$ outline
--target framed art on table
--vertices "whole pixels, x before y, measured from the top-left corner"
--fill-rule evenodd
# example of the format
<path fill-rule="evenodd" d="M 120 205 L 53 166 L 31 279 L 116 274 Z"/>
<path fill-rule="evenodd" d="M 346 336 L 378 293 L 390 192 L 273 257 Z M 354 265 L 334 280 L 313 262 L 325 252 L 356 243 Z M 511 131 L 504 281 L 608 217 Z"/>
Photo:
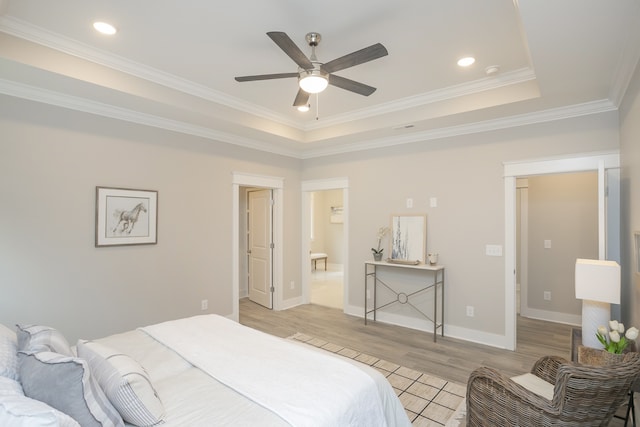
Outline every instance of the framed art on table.
<path fill-rule="evenodd" d="M 101 187 L 96 187 L 96 218 L 95 247 L 110 246 L 157 244 L 157 219 L 158 191 Z"/>
<path fill-rule="evenodd" d="M 425 262 L 426 246 L 426 215 L 392 215 L 391 238 L 391 260 L 419 261 L 421 264 Z"/>

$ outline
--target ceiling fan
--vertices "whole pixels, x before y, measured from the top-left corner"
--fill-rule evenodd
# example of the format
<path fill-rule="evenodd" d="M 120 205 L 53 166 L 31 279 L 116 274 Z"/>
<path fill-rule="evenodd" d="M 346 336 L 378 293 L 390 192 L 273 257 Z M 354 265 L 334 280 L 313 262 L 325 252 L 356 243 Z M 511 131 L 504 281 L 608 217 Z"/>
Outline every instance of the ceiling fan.
<path fill-rule="evenodd" d="M 297 107 L 306 106 L 309 99 L 309 94 L 322 92 L 328 84 L 365 96 L 371 95 L 377 89 L 368 85 L 333 74 L 338 71 L 377 59 L 388 54 L 387 50 L 382 44 L 378 43 L 343 56 L 326 63 L 319 62 L 315 54 L 315 49 L 321 40 L 321 34 L 313 32 L 308 33 L 305 38 L 311 49 L 311 54 L 309 58 L 302 52 L 285 32 L 268 32 L 267 34 L 299 67 L 299 72 L 256 75 L 235 77 L 236 81 L 241 82 L 298 77 L 299 83 L 299 89 L 294 101 L 293 106 Z"/>

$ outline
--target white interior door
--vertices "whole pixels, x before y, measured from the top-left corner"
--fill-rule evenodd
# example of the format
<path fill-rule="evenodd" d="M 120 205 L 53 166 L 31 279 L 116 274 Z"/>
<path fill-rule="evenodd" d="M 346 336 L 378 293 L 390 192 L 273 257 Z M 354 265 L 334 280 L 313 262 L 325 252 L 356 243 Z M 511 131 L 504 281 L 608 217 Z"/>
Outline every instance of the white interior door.
<path fill-rule="evenodd" d="M 250 300 L 262 305 L 270 309 L 273 307 L 272 262 L 273 241 L 272 236 L 272 190 L 258 190 L 248 192 L 248 264 L 248 287 Z"/>

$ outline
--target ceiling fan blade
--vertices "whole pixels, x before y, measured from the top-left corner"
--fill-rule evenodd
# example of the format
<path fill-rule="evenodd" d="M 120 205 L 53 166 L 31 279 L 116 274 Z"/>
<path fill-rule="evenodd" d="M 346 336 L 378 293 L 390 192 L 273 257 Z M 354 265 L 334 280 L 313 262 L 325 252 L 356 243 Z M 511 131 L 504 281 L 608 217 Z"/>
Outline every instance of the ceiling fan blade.
<path fill-rule="evenodd" d="M 267 74 L 261 75 L 245 76 L 235 77 L 235 80 L 239 82 L 253 81 L 262 80 L 276 79 L 296 77 L 300 75 L 297 73 L 280 73 L 276 74 Z"/>
<path fill-rule="evenodd" d="M 375 92 L 376 88 L 367 85 L 362 83 L 351 80 L 346 78 L 331 74 L 329 77 L 329 84 L 364 96 L 368 96 Z"/>
<path fill-rule="evenodd" d="M 289 57 L 300 67 L 306 70 L 313 68 L 313 64 L 291 39 L 285 32 L 267 32 L 267 34 Z"/>
<path fill-rule="evenodd" d="M 301 89 L 299 89 L 293 104 L 294 108 L 295 107 L 303 106 L 308 104 L 309 97 L 308 93 Z"/>
<path fill-rule="evenodd" d="M 322 70 L 328 73 L 332 73 L 338 71 L 364 63 L 377 59 L 384 56 L 388 55 L 388 52 L 382 44 L 378 43 L 351 53 L 326 63 L 321 66 Z"/>

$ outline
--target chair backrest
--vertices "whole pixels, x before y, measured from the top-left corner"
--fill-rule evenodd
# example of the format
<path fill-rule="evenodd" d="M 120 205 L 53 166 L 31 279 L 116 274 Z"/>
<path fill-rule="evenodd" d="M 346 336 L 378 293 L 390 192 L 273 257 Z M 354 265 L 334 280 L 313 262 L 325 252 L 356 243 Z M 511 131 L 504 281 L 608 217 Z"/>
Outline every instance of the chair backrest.
<path fill-rule="evenodd" d="M 553 404 L 572 419 L 599 420 L 609 421 L 616 411 L 627 398 L 631 385 L 640 377 L 640 353 L 626 353 L 621 359 L 620 363 L 605 366 L 585 365 L 569 363 L 560 365 L 554 389 Z"/>

